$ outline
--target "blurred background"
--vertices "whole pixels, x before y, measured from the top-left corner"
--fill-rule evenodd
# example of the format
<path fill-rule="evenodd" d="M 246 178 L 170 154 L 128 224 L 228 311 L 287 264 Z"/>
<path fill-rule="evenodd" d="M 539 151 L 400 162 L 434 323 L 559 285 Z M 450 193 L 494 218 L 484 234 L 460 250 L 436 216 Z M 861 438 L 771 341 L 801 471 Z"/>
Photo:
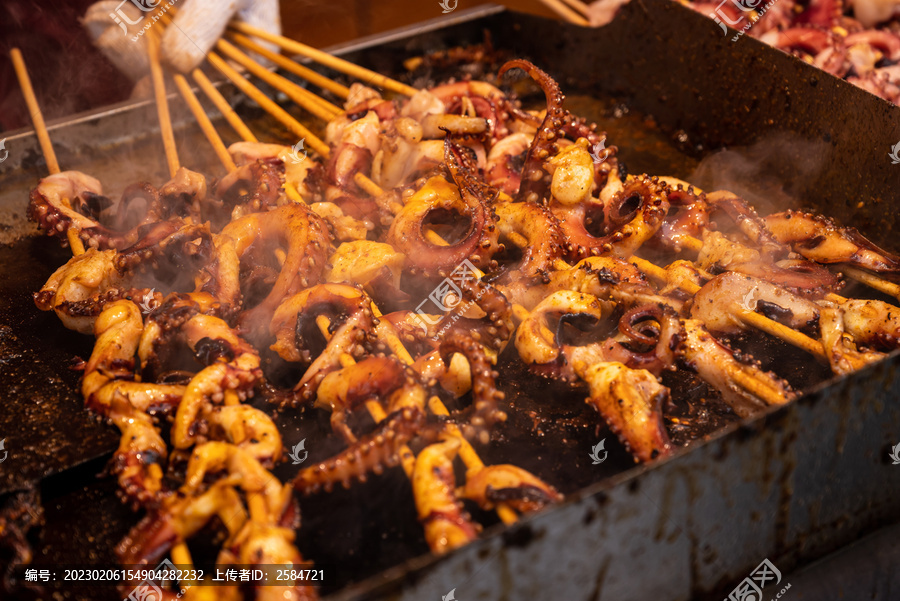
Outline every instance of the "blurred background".
<path fill-rule="evenodd" d="M 31 125 L 9 57 L 10 48 L 19 47 L 22 51 L 46 119 L 51 120 L 127 99 L 131 92 L 133 82 L 116 70 L 93 45 L 79 20 L 94 0 L 2 0 L 0 6 L 0 132 Z M 352 40 L 356 38 L 442 16 L 439 0 L 326 0 L 281 0 L 283 34 L 316 47 L 322 47 Z M 555 18 L 557 17 L 538 0 L 496 0 L 493 4 L 501 4 L 515 10 Z M 490 3 L 483 0 L 459 0 L 457 10 Z"/>

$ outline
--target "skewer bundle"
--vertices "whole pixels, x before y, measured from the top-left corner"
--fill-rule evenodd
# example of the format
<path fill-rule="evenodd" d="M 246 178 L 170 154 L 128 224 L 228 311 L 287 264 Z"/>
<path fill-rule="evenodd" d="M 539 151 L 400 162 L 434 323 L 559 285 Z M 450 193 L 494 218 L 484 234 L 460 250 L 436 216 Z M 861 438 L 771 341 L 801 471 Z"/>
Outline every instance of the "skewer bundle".
<path fill-rule="evenodd" d="M 230 40 L 344 101 L 344 109 L 267 69 L 226 39 L 207 61 L 319 156 L 298 157 L 296 148 L 262 144 L 199 69 L 191 77 L 244 141 L 227 149 L 184 75 L 174 75 L 174 82 L 228 174 L 210 190 L 204 177 L 183 167 L 176 148 L 155 37 L 148 46 L 170 181 L 157 191 L 140 190 L 148 207 L 138 226 L 123 213 L 138 194 L 122 197 L 119 230 L 104 225 L 87 210 L 87 200 L 102 195 L 99 182 L 73 172 L 51 174 L 32 195 L 31 216 L 72 245 L 75 255 L 36 296 L 39 307 L 56 311 L 67 325 L 98 337 L 82 386 L 87 405 L 117 423 L 124 435 L 115 465 L 125 498 L 152 510 L 118 550 L 126 564 L 145 560 L 149 532 L 169 523 L 176 533 L 169 552 L 179 565 L 193 565 L 185 542 L 205 521 L 195 519 L 199 507 L 221 518 L 229 534 L 219 563 L 240 563 L 272 532 L 294 519 L 291 491 L 267 471 L 282 456 L 281 439 L 269 416 L 245 403 L 265 385 L 265 366 L 281 360 L 303 375 L 278 397 L 332 411 L 332 427 L 348 444 L 338 456 L 301 470 L 292 485 L 304 493 L 350 482 L 399 463 L 409 477 L 427 542 L 440 553 L 476 538 L 479 528 L 463 510 L 462 498 L 494 510 L 505 523 L 561 498 L 553 487 L 514 465 L 485 466 L 475 450 L 505 418 L 492 365 L 509 344 L 539 374 L 587 386 L 589 402 L 641 462 L 672 454 L 661 411 L 669 392 L 660 377 L 678 362 L 693 368 L 741 417 L 792 399 L 791 386 L 731 350 L 712 323 L 732 333 L 752 327 L 802 349 L 840 373 L 880 358 L 871 346 L 895 340 L 896 326 L 875 301 L 852 301 L 836 294 L 840 279 L 803 255 L 802 242 L 778 215 L 767 223 L 737 198 L 705 194 L 670 179 L 620 175 L 613 147 L 598 161 L 605 136 L 564 110 L 556 82 L 526 61 L 512 61 L 503 69 L 522 68 L 540 84 L 549 99 L 546 112 L 526 112 L 490 83 L 460 82 L 421 91 L 285 38 L 235 22 Z M 798 215 L 794 221 L 846 251 L 835 259 L 845 274 L 888 291 L 894 286 L 871 272 L 897 270 L 894 257 L 820 218 Z M 192 268 L 192 291 L 168 293 L 133 286 L 138 274 L 173 262 Z M 401 96 L 392 103 L 368 86 L 346 86 L 258 46 L 250 35 Z M 324 141 L 249 81 L 259 78 L 327 125 Z M 652 245 L 698 255 L 660 267 L 643 252 Z M 179 379 L 166 377 L 177 346 L 190 352 L 197 363 Z M 427 285 L 417 292 L 448 312 L 430 315 L 403 285 L 411 275 Z M 259 563 L 303 562 L 284 528 L 282 554 Z M 710 226 L 710 217 L 736 213 L 734 233 L 726 238 Z M 593 340 L 572 343 L 563 332 L 575 321 L 593 328 Z M 173 415 L 170 453 L 152 415 Z M 168 481 L 179 457 L 188 457 L 177 496 Z M 450 412 L 444 400 L 469 394 L 472 407 Z M 460 214 L 467 226 L 429 221 L 430 215 Z M 50 166 L 53 152 L 41 120 L 34 121 Z M 357 433 L 358 407 L 364 407 L 375 428 Z M 746 292 L 737 300 L 719 289 L 739 279 Z M 458 454 L 468 471 L 460 488 L 452 468 Z M 285 593 L 310 599 L 315 591 L 294 584 Z M 222 56 L 239 63 L 249 75 L 238 72 Z M 383 303 L 402 306 L 383 315 Z"/>

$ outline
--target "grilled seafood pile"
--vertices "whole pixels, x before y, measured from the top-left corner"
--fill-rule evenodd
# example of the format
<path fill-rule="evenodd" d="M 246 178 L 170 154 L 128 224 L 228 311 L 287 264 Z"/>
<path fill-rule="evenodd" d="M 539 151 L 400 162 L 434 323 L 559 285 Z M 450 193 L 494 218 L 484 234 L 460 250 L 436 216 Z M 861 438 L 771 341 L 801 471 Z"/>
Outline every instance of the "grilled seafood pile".
<path fill-rule="evenodd" d="M 39 309 L 55 312 L 66 327 L 96 337 L 94 352 L 84 364 L 84 404 L 119 428 L 123 436 L 113 462 L 122 497 L 144 516 L 117 549 L 125 564 L 153 564 L 167 556 L 183 564 L 189 539 L 218 517 L 226 535 L 216 564 L 298 564 L 304 562 L 293 542 L 300 515 L 293 496 L 346 487 L 389 469 L 406 470 L 424 538 L 437 554 L 476 539 L 481 528 L 469 510 L 527 513 L 564 499 L 552 483 L 513 464 L 483 465 L 473 449 L 503 443 L 494 436 L 515 408 L 505 404 L 497 356 L 516 356 L 533 374 L 571 385 L 640 462 L 660 460 L 676 451 L 663 416 L 674 399 L 665 375 L 679 367 L 695 374 L 741 418 L 793 399 L 798 391 L 739 347 L 742 335 L 761 321 L 804 335 L 835 374 L 847 373 L 879 359 L 900 341 L 898 309 L 884 301 L 841 298 L 845 265 L 886 277 L 898 275 L 900 259 L 822 216 L 789 211 L 762 218 L 742 199 L 724 190 L 706 193 L 674 178 L 627 173 L 601 131 L 565 109 L 558 83 L 528 61 L 513 60 L 499 74 L 521 69 L 540 86 L 546 98 L 546 110 L 528 112 L 499 88 L 482 81 L 457 81 L 425 90 L 399 102 L 355 83 L 346 111 L 327 125 L 330 159 L 298 158 L 287 146 L 242 142 L 229 148 L 239 168 L 217 182 L 184 168 L 160 188 L 141 182 L 126 189 L 117 204 L 104 195 L 100 182 L 80 172 L 65 172 L 45 178 L 32 193 L 28 215 L 65 246 L 74 237 L 87 247 L 55 272 L 34 298 Z M 251 402 L 261 394 L 298 420 L 322 410 L 346 447 L 330 459 L 300 469 L 292 482 L 283 483 L 269 471 L 283 458 L 282 438 L 270 415 Z M 299 582 L 249 591 L 258 598 L 313 599 L 317 591 Z M 360 185 L 358 174 L 365 174 L 380 190 Z M 648 262 L 667 256 L 665 267 Z M 195 586 L 183 598 L 202 595 Z"/>
<path fill-rule="evenodd" d="M 733 41 L 746 34 L 793 55 L 891 102 L 900 103 L 900 38 L 897 34 L 896 20 L 900 7 L 897 3 L 866 0 L 847 2 L 840 0 L 813 0 L 809 2 L 799 2 L 795 0 L 778 0 L 774 2 L 717 2 L 684 0 L 684 4 L 712 18 L 722 29 L 724 35 L 728 35 L 726 25 L 739 32 L 729 38 Z"/>

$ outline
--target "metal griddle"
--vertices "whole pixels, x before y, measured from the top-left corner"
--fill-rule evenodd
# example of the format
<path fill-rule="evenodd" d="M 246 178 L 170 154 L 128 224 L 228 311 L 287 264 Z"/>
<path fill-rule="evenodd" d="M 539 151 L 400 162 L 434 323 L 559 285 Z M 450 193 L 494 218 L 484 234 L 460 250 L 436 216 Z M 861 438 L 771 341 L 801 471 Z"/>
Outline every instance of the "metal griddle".
<path fill-rule="evenodd" d="M 840 380 L 828 380 L 821 371 L 793 375 L 809 392 L 796 402 L 744 423 L 711 405 L 707 436 L 661 464 L 634 467 L 624 450 L 572 392 L 528 379 L 525 372 L 503 384 L 516 408 L 501 442 L 482 452 L 487 463 L 513 461 L 545 477 L 567 494 L 567 502 L 508 528 L 490 521 L 482 539 L 441 559 L 429 555 L 416 520 L 408 484 L 398 469 L 349 490 L 301 499 L 300 551 L 330 572 L 329 599 L 437 599 L 455 587 L 458 599 L 710 599 L 723 597 L 765 557 L 786 573 L 900 518 L 900 469 L 888 465 L 887 448 L 900 440 L 898 352 L 885 361 Z M 900 185 L 900 171 L 886 156 L 900 130 L 900 109 L 747 37 L 731 44 L 714 23 L 668 0 L 633 0 L 609 26 L 594 31 L 490 7 L 466 11 L 337 49 L 352 60 L 388 74 L 402 74 L 401 61 L 415 54 L 482 41 L 486 29 L 497 47 L 530 59 L 557 78 L 575 110 L 601 122 L 630 170 L 687 178 L 696 171 L 713 186 L 724 183 L 766 208 L 811 207 L 855 226 L 876 241 L 896 250 L 894 192 Z M 41 487 L 47 522 L 36 538 L 37 562 L 45 564 L 79 561 L 111 565 L 112 547 L 138 519 L 116 500 L 114 480 L 96 478 L 117 443 L 117 432 L 86 414 L 77 390 L 78 374 L 67 369 L 73 356 L 88 357 L 93 340 L 64 331 L 55 318 L 35 310 L 29 296 L 67 256 L 53 242 L 25 236 L 31 229 L 23 222 L 27 192 L 43 174 L 34 136 L 24 133 L 8 136 L 9 160 L 0 165 L 0 227 L 14 242 L 0 249 L 0 388 L 6 392 L 0 427 L 11 455 L 0 467 L 0 494 L 32 485 Z M 50 126 L 63 167 L 97 175 L 108 191 L 119 190 L 138 173 L 156 184 L 167 179 L 152 104 L 126 104 Z M 277 416 L 286 446 L 306 437 L 311 461 L 323 459 L 340 448 L 323 415 Z M 173 103 L 178 143 L 188 166 L 217 176 L 223 172 L 178 100 Z M 239 112 L 266 132 L 281 129 L 235 95 Z M 68 598 L 118 599 L 114 589 L 65 589 Z M 587 456 L 591 446 L 606 436 L 611 460 L 594 467 Z M 798 352 L 771 341 L 757 341 L 787 365 Z M 749 161 L 763 165 L 763 179 L 738 168 Z M 275 473 L 289 479 L 298 468 L 282 464 Z M 227 144 L 237 140 L 220 120 Z"/>

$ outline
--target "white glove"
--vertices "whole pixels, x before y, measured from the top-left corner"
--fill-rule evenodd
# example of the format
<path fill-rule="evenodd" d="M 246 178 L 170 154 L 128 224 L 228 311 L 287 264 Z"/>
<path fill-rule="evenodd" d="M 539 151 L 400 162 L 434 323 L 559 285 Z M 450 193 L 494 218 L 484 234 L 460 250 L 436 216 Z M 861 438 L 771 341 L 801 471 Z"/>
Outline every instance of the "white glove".
<path fill-rule="evenodd" d="M 180 72 L 187 72 L 198 66 L 223 33 L 229 21 L 235 16 L 246 23 L 279 35 L 281 28 L 278 0 L 108 0 L 102 0 L 89 7 L 82 21 L 94 43 L 112 63 L 134 81 L 138 81 L 149 73 L 149 63 L 147 58 L 146 33 L 150 28 L 160 26 L 152 18 L 167 5 L 173 5 L 178 10 L 171 27 L 167 27 L 161 42 L 162 58 Z M 137 6 L 152 7 L 145 11 Z"/>
<path fill-rule="evenodd" d="M 207 53 L 222 35 L 228 23 L 234 16 L 248 24 L 275 34 L 281 34 L 281 24 L 278 0 L 189 0 L 185 6 L 180 6 L 172 27 L 167 28 L 161 43 L 163 58 L 176 69 L 185 73 L 198 66 L 204 59 Z"/>

